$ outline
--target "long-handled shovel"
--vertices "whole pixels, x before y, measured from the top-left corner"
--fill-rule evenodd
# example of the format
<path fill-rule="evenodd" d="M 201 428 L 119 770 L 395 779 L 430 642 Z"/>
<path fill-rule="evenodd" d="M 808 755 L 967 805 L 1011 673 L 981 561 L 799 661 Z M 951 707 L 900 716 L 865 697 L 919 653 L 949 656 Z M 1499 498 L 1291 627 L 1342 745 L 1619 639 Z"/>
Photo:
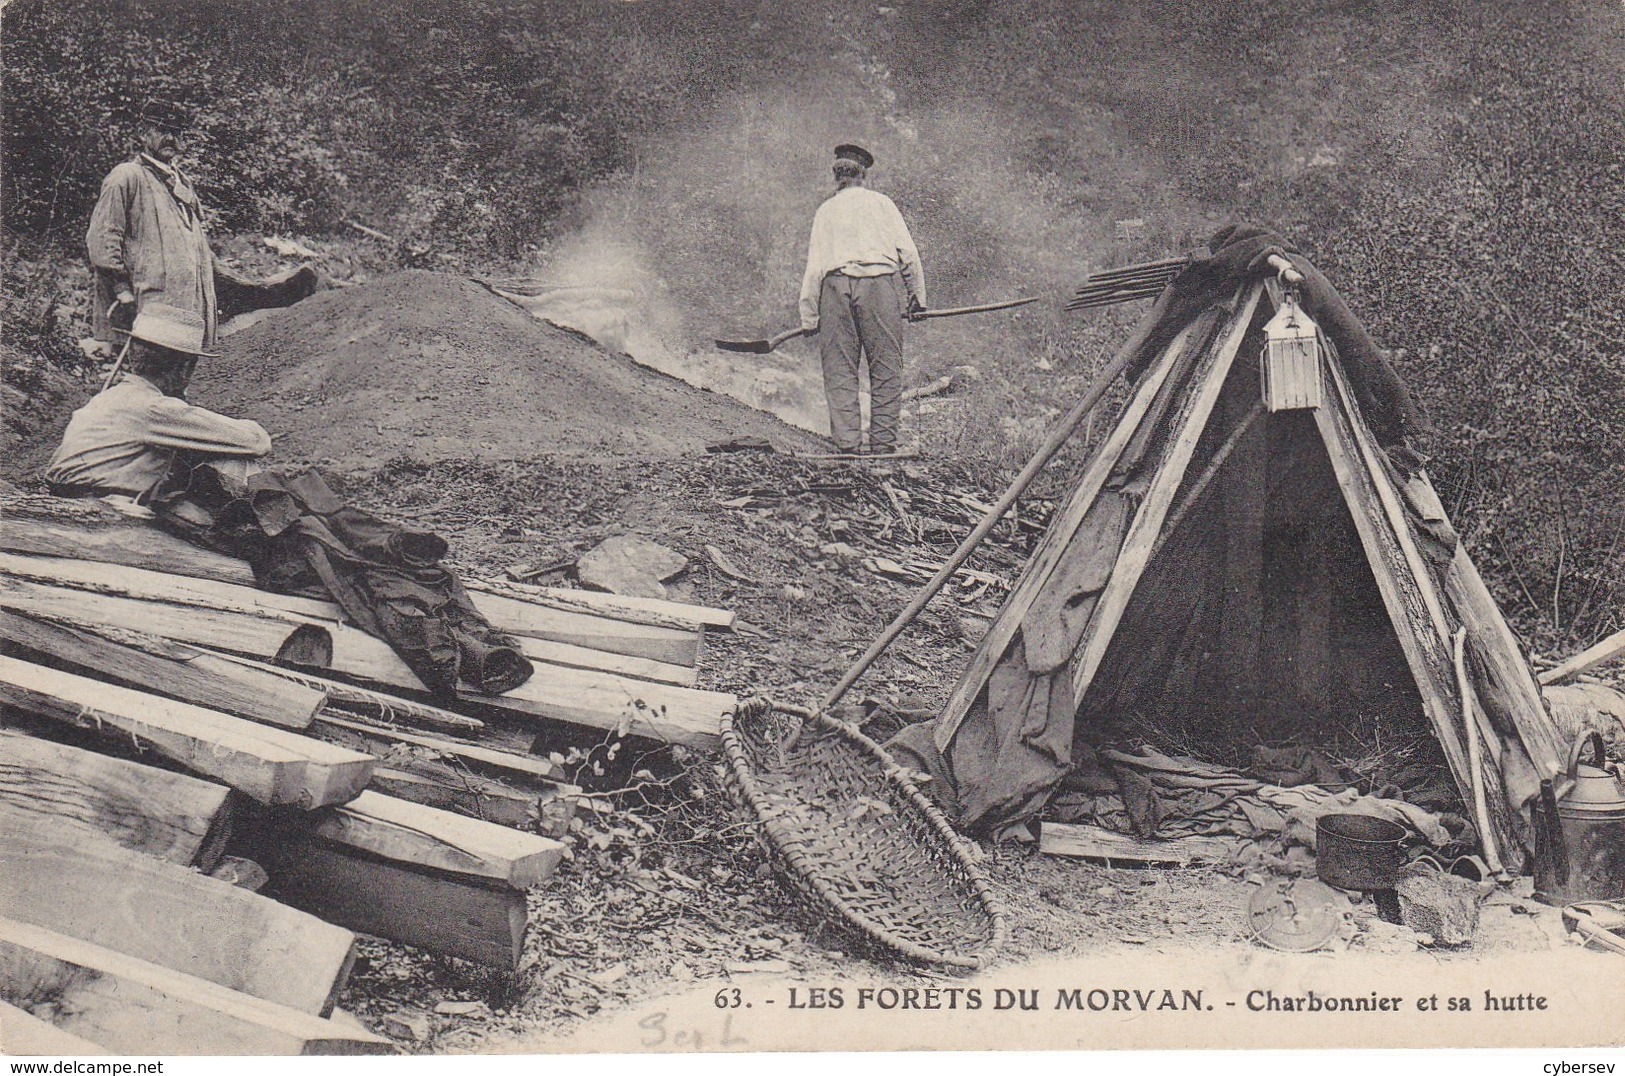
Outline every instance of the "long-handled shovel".
<path fill-rule="evenodd" d="M 715 346 L 720 349 L 735 352 L 755 354 L 768 354 L 790 339 L 809 334 L 805 329 L 798 328 L 783 332 L 768 339 L 750 340 L 714 340 Z M 998 302 L 963 307 L 916 311 L 909 315 L 910 320 L 919 320 L 1001 310 L 1026 305 L 1037 301 L 1037 297 L 1026 297 Z"/>

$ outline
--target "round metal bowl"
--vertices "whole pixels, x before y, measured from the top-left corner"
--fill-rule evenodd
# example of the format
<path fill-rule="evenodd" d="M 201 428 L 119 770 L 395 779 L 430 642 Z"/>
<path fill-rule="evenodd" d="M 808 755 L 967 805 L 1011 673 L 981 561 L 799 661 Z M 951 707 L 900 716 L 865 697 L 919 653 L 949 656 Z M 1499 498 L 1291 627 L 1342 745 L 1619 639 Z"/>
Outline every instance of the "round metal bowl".
<path fill-rule="evenodd" d="M 1392 889 L 1397 883 L 1403 863 L 1402 843 L 1409 832 L 1404 827 L 1392 821 L 1365 815 L 1344 813 L 1321 816 L 1316 825 L 1316 853 L 1317 875 L 1322 881 L 1342 889 L 1373 891 Z"/>

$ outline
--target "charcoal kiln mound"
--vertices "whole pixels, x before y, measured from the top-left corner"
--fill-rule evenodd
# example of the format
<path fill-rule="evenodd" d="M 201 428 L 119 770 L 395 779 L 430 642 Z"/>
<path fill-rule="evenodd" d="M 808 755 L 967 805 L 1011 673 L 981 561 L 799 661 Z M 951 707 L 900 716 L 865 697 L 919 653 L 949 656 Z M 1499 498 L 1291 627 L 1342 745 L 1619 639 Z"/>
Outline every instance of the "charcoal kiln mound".
<path fill-rule="evenodd" d="M 541 456 L 666 458 L 702 451 L 706 445 L 742 436 L 760 436 L 784 450 L 814 447 L 817 440 L 727 396 L 705 391 L 644 367 L 567 330 L 541 322 L 467 278 L 410 270 L 364 285 L 321 293 L 221 341 L 222 358 L 201 362 L 189 397 L 203 406 L 261 422 L 276 438 L 275 462 L 318 461 L 343 469 L 366 469 L 398 456 L 427 461 L 454 458 L 521 459 Z"/>

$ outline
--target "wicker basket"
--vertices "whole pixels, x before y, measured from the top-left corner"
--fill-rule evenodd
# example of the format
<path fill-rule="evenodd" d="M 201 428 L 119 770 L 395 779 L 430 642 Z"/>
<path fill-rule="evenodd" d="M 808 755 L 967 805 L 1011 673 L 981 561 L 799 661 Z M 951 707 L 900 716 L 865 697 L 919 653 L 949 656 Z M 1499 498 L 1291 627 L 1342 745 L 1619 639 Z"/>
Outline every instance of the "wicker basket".
<path fill-rule="evenodd" d="M 774 862 L 814 913 L 828 918 L 830 909 L 864 941 L 921 962 L 960 969 L 981 969 L 993 961 L 1006 936 L 1006 918 L 983 873 L 972 863 L 959 835 L 877 743 L 837 719 L 756 699 L 744 703 L 722 722 L 721 738 L 728 764 L 725 773 L 733 798 L 758 821 Z"/>

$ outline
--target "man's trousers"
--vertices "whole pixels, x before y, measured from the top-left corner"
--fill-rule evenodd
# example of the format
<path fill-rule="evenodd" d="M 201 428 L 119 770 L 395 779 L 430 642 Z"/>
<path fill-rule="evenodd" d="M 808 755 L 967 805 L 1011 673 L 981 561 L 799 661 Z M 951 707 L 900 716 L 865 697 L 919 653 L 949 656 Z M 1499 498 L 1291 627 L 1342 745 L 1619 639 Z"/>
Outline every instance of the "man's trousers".
<path fill-rule="evenodd" d="M 819 346 L 833 442 L 839 452 L 858 452 L 861 445 L 861 415 L 859 397 L 859 359 L 868 361 L 871 395 L 869 451 L 876 454 L 896 451 L 903 382 L 904 285 L 899 274 L 858 278 L 835 272 L 824 277 L 819 300 Z"/>

